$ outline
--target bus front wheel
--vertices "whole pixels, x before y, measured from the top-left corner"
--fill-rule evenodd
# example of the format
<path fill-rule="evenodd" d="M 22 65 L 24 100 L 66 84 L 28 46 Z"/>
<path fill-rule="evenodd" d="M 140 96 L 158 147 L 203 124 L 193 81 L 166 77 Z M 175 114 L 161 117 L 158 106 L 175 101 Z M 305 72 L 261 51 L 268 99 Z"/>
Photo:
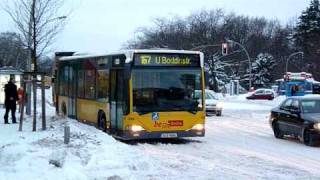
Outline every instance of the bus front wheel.
<path fill-rule="evenodd" d="M 98 128 L 103 131 L 106 132 L 108 128 L 107 127 L 107 123 L 105 114 L 103 112 L 99 112 L 98 119 Z"/>

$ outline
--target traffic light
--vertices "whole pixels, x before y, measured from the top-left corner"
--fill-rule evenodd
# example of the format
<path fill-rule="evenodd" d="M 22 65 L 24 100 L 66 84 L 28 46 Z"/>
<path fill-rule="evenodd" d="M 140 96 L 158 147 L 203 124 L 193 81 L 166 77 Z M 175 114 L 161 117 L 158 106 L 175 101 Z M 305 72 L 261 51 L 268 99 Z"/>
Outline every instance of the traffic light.
<path fill-rule="evenodd" d="M 222 55 L 227 55 L 228 53 L 228 44 L 226 43 L 222 43 Z"/>

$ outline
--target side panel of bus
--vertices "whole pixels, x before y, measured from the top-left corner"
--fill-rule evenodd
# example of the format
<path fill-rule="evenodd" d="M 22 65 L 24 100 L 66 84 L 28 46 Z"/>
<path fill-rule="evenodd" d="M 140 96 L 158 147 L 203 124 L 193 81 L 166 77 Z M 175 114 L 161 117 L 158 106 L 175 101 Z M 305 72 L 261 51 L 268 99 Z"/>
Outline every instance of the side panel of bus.
<path fill-rule="evenodd" d="M 117 67 L 117 64 L 113 69 L 110 62 L 108 66 L 107 60 L 108 61 L 115 59 L 121 59 L 124 64 L 125 56 L 112 56 L 110 57 L 106 57 L 85 59 L 63 62 L 65 61 L 60 62 L 57 83 L 58 81 L 58 101 L 57 108 L 60 114 L 64 114 L 71 118 L 77 119 L 80 121 L 92 124 L 98 124 L 98 115 L 103 114 L 108 122 L 112 121 L 111 125 L 115 132 L 118 130 L 122 130 L 123 126 L 123 116 L 125 112 L 127 112 L 128 107 L 127 103 L 124 103 L 124 99 L 128 99 L 128 94 L 125 94 L 127 86 L 125 86 L 126 82 L 123 77 L 124 71 L 123 67 Z"/>

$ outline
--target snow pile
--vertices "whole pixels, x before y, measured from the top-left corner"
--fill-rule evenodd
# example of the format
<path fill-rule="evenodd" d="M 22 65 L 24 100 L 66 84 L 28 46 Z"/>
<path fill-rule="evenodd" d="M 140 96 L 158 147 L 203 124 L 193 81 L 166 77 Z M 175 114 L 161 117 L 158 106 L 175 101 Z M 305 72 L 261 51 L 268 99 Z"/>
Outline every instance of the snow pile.
<path fill-rule="evenodd" d="M 0 122 L 0 130 L 1 134 L 0 139 L 0 179 L 10 180 L 23 179 L 31 179 L 36 180 L 49 179 L 76 179 L 80 180 L 93 179 L 139 179 L 142 171 L 146 177 L 150 172 L 147 170 L 157 168 L 156 163 L 152 163 L 143 153 L 131 148 L 131 146 L 116 140 L 109 136 L 105 133 L 98 130 L 94 127 L 79 123 L 75 120 L 56 117 L 54 113 L 55 109 L 47 103 L 47 108 L 48 130 L 44 131 L 40 130 L 40 124 L 38 124 L 39 129 L 37 132 L 31 132 L 32 126 L 32 122 L 31 117 L 27 117 L 24 122 L 23 132 L 18 132 L 18 124 L 12 124 L 6 125 Z M 63 131 L 66 124 L 70 125 L 71 133 L 71 139 L 70 144 L 65 145 L 63 141 Z M 0 109 L 1 117 L 4 113 L 4 109 Z M 48 94 L 48 101 L 51 96 Z M 42 120 L 38 118 L 38 123 Z"/>

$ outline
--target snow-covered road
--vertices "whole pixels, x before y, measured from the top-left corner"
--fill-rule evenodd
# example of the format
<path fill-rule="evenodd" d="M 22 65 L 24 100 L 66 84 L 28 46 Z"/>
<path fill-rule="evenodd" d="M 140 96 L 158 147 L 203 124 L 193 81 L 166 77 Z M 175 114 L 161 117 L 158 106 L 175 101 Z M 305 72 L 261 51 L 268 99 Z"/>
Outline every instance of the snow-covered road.
<path fill-rule="evenodd" d="M 139 144 L 138 148 L 153 159 L 155 159 L 163 166 L 161 171 L 164 177 L 170 179 L 239 179 L 320 179 L 320 149 L 307 147 L 295 140 L 278 140 L 273 137 L 273 133 L 268 123 L 268 117 L 269 111 L 272 107 L 272 103 L 265 101 L 256 102 L 246 101 L 231 100 L 225 103 L 226 109 L 221 117 L 211 117 L 207 118 L 206 131 L 206 136 L 203 138 L 191 139 L 189 143 L 181 144 Z"/>
<path fill-rule="evenodd" d="M 13 124 L 7 125 L 0 123 L 0 180 L 30 179 L 34 180 L 39 179 L 66 179 L 70 180 L 117 179 L 273 179 L 320 179 L 320 147 L 308 147 L 295 140 L 283 140 L 275 139 L 268 123 L 268 115 L 271 108 L 281 101 L 248 101 L 241 97 L 234 97 L 225 99 L 223 117 L 208 117 L 206 124 L 206 136 L 202 138 L 188 138 L 178 141 L 144 141 L 132 144 L 128 144 L 120 142 L 93 127 L 68 119 L 60 119 L 54 115 L 54 109 L 48 105 L 49 130 L 35 133 L 31 132 L 31 120 L 27 119 L 23 132 L 17 132 L 18 126 Z M 63 128 L 66 123 L 70 125 L 72 133 L 71 142 L 68 146 L 63 144 Z M 56 167 L 48 162 L 53 160 L 59 162 L 62 167 Z M 4 110 L 0 109 L 0 116 L 3 116 Z"/>

